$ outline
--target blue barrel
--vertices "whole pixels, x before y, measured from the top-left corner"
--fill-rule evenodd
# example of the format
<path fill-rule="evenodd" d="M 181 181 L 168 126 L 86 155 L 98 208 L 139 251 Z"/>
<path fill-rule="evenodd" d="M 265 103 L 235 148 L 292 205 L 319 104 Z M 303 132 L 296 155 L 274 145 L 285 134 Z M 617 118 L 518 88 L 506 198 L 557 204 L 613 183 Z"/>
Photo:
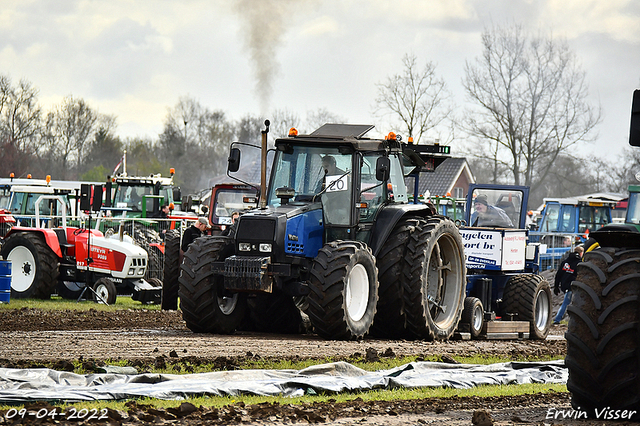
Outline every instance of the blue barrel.
<path fill-rule="evenodd" d="M 5 260 L 0 260 L 0 303 L 9 303 L 10 299 L 11 289 L 11 261 Z"/>

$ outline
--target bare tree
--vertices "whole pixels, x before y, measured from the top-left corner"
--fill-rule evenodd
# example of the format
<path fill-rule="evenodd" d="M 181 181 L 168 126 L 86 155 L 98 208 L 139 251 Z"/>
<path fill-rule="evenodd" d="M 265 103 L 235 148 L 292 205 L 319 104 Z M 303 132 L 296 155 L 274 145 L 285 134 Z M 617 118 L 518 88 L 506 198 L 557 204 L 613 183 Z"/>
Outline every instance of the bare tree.
<path fill-rule="evenodd" d="M 495 166 L 507 166 L 515 183 L 527 185 L 535 189 L 547 176 L 555 166 L 556 159 L 562 154 L 567 154 L 578 145 L 592 140 L 595 126 L 600 122 L 601 116 L 600 108 L 594 108 L 587 102 L 588 90 L 585 74 L 581 69 L 566 42 L 554 39 L 551 35 L 546 37 L 526 34 L 520 25 L 509 27 L 495 27 L 484 31 L 482 36 L 483 54 L 472 63 L 466 62 L 463 84 L 469 98 L 477 106 L 466 114 L 465 128 L 487 152 L 492 153 Z"/>
<path fill-rule="evenodd" d="M 70 96 L 63 99 L 62 103 L 47 115 L 45 135 L 51 159 L 55 159 L 59 166 L 58 171 L 62 180 L 70 177 L 72 173 L 72 165 L 76 173 L 84 161 L 86 153 L 96 133 L 99 114 L 94 111 L 83 99 L 76 99 Z"/>
<path fill-rule="evenodd" d="M 300 123 L 300 119 L 298 115 L 292 111 L 285 109 L 276 109 L 271 113 L 270 120 L 271 125 L 270 128 L 270 136 L 274 139 L 288 136 L 289 130 L 293 127 L 299 127 Z"/>
<path fill-rule="evenodd" d="M 444 81 L 436 75 L 436 65 L 429 61 L 422 70 L 418 70 L 417 57 L 407 54 L 403 59 L 404 73 L 394 75 L 388 78 L 386 82 L 378 84 L 378 96 L 376 100 L 376 113 L 381 116 L 390 115 L 392 120 L 391 129 L 399 133 L 406 132 L 408 137 L 413 137 L 415 144 L 419 142 L 426 133 L 437 126 L 451 115 L 451 107 L 447 104 L 450 97 Z"/>
<path fill-rule="evenodd" d="M 323 125 L 329 123 L 345 123 L 347 120 L 329 111 L 325 108 L 319 108 L 316 110 L 311 110 L 307 112 L 306 121 L 306 133 L 310 133 L 321 127 Z"/>
<path fill-rule="evenodd" d="M 174 108 L 169 111 L 165 120 L 164 130 L 159 139 L 159 157 L 163 162 L 176 168 L 176 179 L 179 183 L 184 184 L 186 191 L 194 191 L 208 185 L 209 179 L 225 172 L 228 153 L 228 148 L 233 139 L 234 127 L 226 118 L 223 111 L 212 111 L 203 106 L 196 99 L 182 97 Z"/>
<path fill-rule="evenodd" d="M 33 171 L 32 157 L 37 148 L 37 136 L 41 127 L 41 110 L 37 102 L 38 90 L 25 80 L 21 80 L 16 87 L 12 86 L 10 78 L 6 76 L 0 76 L 0 163 L 0 169 L 5 173 L 14 172 L 20 175 Z"/>

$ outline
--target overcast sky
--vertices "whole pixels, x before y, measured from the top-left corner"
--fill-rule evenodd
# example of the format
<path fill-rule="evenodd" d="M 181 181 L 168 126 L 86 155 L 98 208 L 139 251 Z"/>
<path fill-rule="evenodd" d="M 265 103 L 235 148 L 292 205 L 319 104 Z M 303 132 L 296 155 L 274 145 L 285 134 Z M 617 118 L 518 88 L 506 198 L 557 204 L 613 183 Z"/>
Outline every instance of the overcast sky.
<path fill-rule="evenodd" d="M 40 90 L 40 102 L 47 111 L 68 95 L 83 99 L 101 113 L 117 116 L 119 137 L 158 137 L 167 113 L 185 95 L 213 110 L 224 110 L 231 120 L 250 114 L 266 117 L 273 109 L 287 109 L 305 118 L 307 111 L 323 108 L 353 123 L 377 124 L 372 117 L 377 83 L 402 70 L 402 57 L 408 53 L 416 55 L 421 66 L 432 60 L 454 94 L 459 111 L 466 102 L 461 87 L 464 63 L 481 55 L 480 34 L 486 26 L 518 23 L 533 31 L 541 30 L 566 39 L 586 71 L 592 102 L 603 106 L 604 118 L 599 128 L 599 142 L 588 149 L 612 158 L 627 145 L 632 90 L 640 86 L 640 1 L 634 0 L 243 0 L 81 0 L 2 0 L 0 10 L 0 74 L 8 75 L 16 84 L 23 77 Z"/>

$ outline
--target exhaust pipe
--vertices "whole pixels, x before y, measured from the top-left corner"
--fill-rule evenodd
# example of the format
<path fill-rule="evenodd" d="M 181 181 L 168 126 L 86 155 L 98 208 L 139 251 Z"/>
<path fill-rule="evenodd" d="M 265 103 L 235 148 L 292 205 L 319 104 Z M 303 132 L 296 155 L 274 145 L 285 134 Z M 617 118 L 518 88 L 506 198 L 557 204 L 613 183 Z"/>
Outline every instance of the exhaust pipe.
<path fill-rule="evenodd" d="M 266 206 L 266 186 L 267 154 L 267 135 L 269 131 L 270 121 L 265 119 L 265 130 L 261 131 L 262 138 L 261 143 L 261 169 L 260 208 L 265 210 Z"/>

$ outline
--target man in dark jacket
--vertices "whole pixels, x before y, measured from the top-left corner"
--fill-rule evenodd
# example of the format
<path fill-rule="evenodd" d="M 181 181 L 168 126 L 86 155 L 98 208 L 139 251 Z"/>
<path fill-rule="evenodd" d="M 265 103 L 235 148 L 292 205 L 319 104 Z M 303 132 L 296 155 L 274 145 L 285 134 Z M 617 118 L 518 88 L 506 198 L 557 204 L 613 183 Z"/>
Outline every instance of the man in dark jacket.
<path fill-rule="evenodd" d="M 566 310 L 571 300 L 572 295 L 571 286 L 571 282 L 575 280 L 577 273 L 576 267 L 581 260 L 584 250 L 582 246 L 577 246 L 562 262 L 555 276 L 554 294 L 559 295 L 561 291 L 565 294 L 563 302 L 554 320 L 554 325 L 560 324 L 560 322 L 563 318 Z"/>
<path fill-rule="evenodd" d="M 209 222 L 206 217 L 199 217 L 195 223 L 185 230 L 182 238 L 181 249 L 184 252 L 186 252 L 190 244 L 196 239 L 202 236 L 205 231 L 210 228 Z"/>

